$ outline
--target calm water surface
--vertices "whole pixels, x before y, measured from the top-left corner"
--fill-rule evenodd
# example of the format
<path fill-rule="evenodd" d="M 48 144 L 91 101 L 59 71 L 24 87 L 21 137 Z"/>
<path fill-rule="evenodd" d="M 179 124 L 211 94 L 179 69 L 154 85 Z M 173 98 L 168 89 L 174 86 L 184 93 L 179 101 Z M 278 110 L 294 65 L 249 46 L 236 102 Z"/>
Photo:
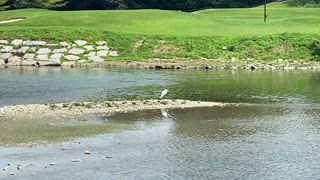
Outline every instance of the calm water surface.
<path fill-rule="evenodd" d="M 194 100 L 200 100 L 230 102 L 240 102 L 240 106 L 167 110 L 157 110 L 120 114 L 109 117 L 97 117 L 91 120 L 101 123 L 127 125 L 135 130 L 89 138 L 81 139 L 81 144 L 70 142 L 61 145 L 69 147 L 67 152 L 57 151 L 62 146 L 56 146 L 30 149 L 26 148 L 0 148 L 0 163 L 10 161 L 14 163 L 28 164 L 31 160 L 39 165 L 54 161 L 58 165 L 43 171 L 42 167 L 34 167 L 19 176 L 23 179 L 32 179 L 36 178 L 47 179 L 54 177 L 61 179 L 76 175 L 78 179 L 266 179 L 320 179 L 320 72 L 300 71 L 289 72 L 229 71 L 159 71 L 137 70 L 79 69 L 0 69 L 0 96 L 1 104 L 11 104 L 48 101 L 83 100 L 87 98 L 155 98 L 163 88 L 168 88 L 170 92 L 167 98 L 182 98 Z M 70 163 L 71 159 L 80 157 L 85 161 L 76 165 Z M 88 147 L 93 153 L 90 157 L 82 154 Z M 115 157 L 106 161 L 105 155 L 111 155 Z"/>
<path fill-rule="evenodd" d="M 285 72 L 281 71 L 270 72 L 262 71 L 205 71 L 201 70 L 181 71 L 128 70 L 121 70 L 97 68 L 83 68 L 79 69 L 61 68 L 2 68 L 0 71 L 0 105 L 20 104 L 29 103 L 43 103 L 55 101 L 59 102 L 64 101 L 96 99 L 133 98 L 133 99 L 146 98 L 158 98 L 162 89 L 167 88 L 170 92 L 167 98 L 177 98 L 195 100 L 227 102 L 252 103 L 316 103 L 320 102 L 320 72 L 300 71 Z"/>

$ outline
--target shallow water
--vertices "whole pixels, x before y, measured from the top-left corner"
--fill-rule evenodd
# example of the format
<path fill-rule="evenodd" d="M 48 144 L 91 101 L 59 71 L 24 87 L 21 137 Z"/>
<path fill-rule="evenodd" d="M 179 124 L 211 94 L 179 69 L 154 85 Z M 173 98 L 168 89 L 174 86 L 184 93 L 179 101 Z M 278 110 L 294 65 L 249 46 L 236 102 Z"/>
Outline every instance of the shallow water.
<path fill-rule="evenodd" d="M 320 154 L 320 109 L 319 105 L 305 105 L 297 107 L 290 105 L 254 105 L 250 104 L 230 107 L 201 108 L 170 110 L 157 110 L 120 114 L 110 117 L 99 117 L 112 125 L 128 125 L 137 129 L 134 130 L 88 138 L 45 147 L 31 148 L 0 148 L 0 166 L 5 167 L 8 162 L 13 163 L 10 170 L 0 172 L 0 178 L 40 179 L 63 179 L 73 177 L 81 179 L 229 179 L 320 179 Z M 23 173 L 14 169 L 18 163 L 24 167 Z M 7 176 L 6 172 L 15 172 L 15 177 Z M 87 149 L 93 154 L 87 155 L 83 154 Z M 79 158 L 81 162 L 75 163 L 71 161 Z M 55 166 L 50 166 L 49 163 L 55 163 Z"/>
<path fill-rule="evenodd" d="M 23 68 L 4 68 L 0 69 L 0 105 L 6 105 L 30 103 L 45 103 L 54 101 L 58 102 L 63 101 L 106 99 L 122 98 L 123 99 L 133 99 L 158 98 L 161 90 L 165 88 L 169 89 L 169 95 L 165 98 L 175 98 L 195 100 L 226 102 L 255 103 L 316 103 L 320 102 L 320 71 L 276 71 L 272 72 L 262 71 L 207 71 L 201 70 L 179 71 L 165 71 L 143 70 L 126 69 L 82 68 L 71 69 L 69 68 Z"/>
<path fill-rule="evenodd" d="M 320 166 L 320 147 L 319 143 L 320 137 L 320 107 L 311 105 L 296 107 L 289 105 L 274 106 L 244 105 L 238 107 L 198 108 L 183 110 L 168 110 L 169 118 L 161 117 L 161 113 L 154 111 L 145 116 L 146 112 L 117 115 L 109 119 L 122 123 L 132 123 L 144 130 L 145 134 L 136 137 L 141 144 L 149 145 L 152 149 L 150 154 L 146 154 L 146 159 L 153 159 L 143 163 L 154 172 L 151 176 L 176 179 L 315 179 L 320 178 L 320 174 L 317 170 Z M 125 142 L 135 141 L 133 137 Z"/>
<path fill-rule="evenodd" d="M 239 106 L 166 110 L 154 110 L 120 114 L 109 117 L 95 117 L 80 123 L 88 124 L 118 125 L 122 127 L 130 127 L 132 130 L 86 138 L 60 144 L 31 148 L 0 148 L 0 167 L 5 167 L 10 161 L 13 165 L 9 171 L 15 172 L 15 176 L 7 176 L 8 171 L 0 171 L 0 179 L 64 179 L 76 177 L 80 179 L 291 179 L 320 179 L 320 72 L 302 71 L 287 72 L 283 71 L 270 72 L 248 71 L 174 71 L 87 69 L 44 69 L 19 70 L 13 69 L 0 70 L 1 94 L 2 104 L 9 104 L 34 102 L 74 100 L 90 98 L 153 98 L 158 96 L 159 90 L 167 87 L 170 91 L 167 98 L 182 98 L 194 100 L 233 102 L 242 102 Z M 73 119 L 60 122 L 69 125 L 79 124 L 78 120 Z M 23 172 L 16 170 L 17 163 L 25 167 Z M 85 150 L 92 151 L 91 155 L 84 155 Z M 81 159 L 81 162 L 73 163 L 71 159 Z M 36 86 L 30 86 L 37 81 L 41 82 Z M 53 161 L 56 165 L 50 166 Z"/>
<path fill-rule="evenodd" d="M 68 101 L 82 101 L 95 96 L 100 96 L 105 91 L 114 91 L 117 89 L 124 89 L 149 85 L 162 85 L 169 84 L 172 78 L 153 71 L 116 70 L 101 68 L 79 68 L 75 69 L 67 68 L 36 68 L 32 67 L 14 68 L 13 67 L 0 69 L 0 105 L 28 104 L 29 103 L 40 103 Z"/>

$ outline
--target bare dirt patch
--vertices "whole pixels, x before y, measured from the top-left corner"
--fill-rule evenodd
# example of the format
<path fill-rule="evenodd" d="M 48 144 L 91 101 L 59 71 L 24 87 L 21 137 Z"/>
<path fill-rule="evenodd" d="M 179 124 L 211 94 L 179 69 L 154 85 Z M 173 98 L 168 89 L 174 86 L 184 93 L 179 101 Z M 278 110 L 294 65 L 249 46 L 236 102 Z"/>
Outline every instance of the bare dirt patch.
<path fill-rule="evenodd" d="M 0 20 L 0 24 L 12 23 L 15 22 L 25 20 L 25 18 L 15 18 L 17 19 L 12 19 L 1 21 Z"/>
<path fill-rule="evenodd" d="M 160 47 L 156 47 L 154 50 L 154 53 L 165 54 L 169 52 L 174 52 L 181 51 L 181 48 L 176 47 L 172 45 L 161 45 Z"/>
<path fill-rule="evenodd" d="M 165 54 L 171 52 L 177 52 L 182 50 L 183 49 L 170 44 L 166 44 L 168 43 L 165 41 L 160 41 L 158 46 L 155 47 L 153 51 L 154 53 L 161 54 Z"/>
<path fill-rule="evenodd" d="M 279 46 L 272 49 L 272 52 L 275 53 L 284 53 L 289 51 L 292 47 L 291 45 L 281 45 L 283 46 Z"/>
<path fill-rule="evenodd" d="M 144 40 L 140 40 L 136 42 L 133 44 L 133 50 L 134 54 L 144 43 Z"/>

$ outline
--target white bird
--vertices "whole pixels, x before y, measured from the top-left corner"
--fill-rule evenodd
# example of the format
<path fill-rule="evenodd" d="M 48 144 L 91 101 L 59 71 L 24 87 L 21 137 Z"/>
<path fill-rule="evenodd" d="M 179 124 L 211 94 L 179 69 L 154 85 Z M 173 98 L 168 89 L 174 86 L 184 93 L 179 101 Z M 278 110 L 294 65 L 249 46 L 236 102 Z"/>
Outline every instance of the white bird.
<path fill-rule="evenodd" d="M 169 91 L 170 90 L 164 89 L 161 93 L 160 95 L 160 99 L 162 99 Z"/>

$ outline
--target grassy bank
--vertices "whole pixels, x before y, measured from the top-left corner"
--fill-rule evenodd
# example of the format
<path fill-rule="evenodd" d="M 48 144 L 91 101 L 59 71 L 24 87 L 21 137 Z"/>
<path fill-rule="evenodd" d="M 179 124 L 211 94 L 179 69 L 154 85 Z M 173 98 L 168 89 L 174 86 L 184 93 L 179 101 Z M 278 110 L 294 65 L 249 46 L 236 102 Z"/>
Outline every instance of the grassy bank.
<path fill-rule="evenodd" d="M 246 9 L 224 9 L 206 10 L 189 13 L 174 11 L 148 10 L 108 11 L 87 11 L 61 12 L 33 9 L 20 10 L 0 12 L 0 20 L 22 17 L 27 19 L 23 21 L 0 25 L 0 39 L 7 39 L 21 38 L 26 39 L 39 39 L 55 41 L 70 41 L 78 39 L 84 39 L 92 42 L 104 39 L 108 40 L 110 46 L 119 51 L 120 56 L 114 59 L 129 60 L 142 60 L 152 58 L 181 58 L 198 59 L 202 58 L 217 59 L 230 59 L 234 57 L 242 59 L 251 58 L 265 60 L 287 59 L 296 60 L 318 60 L 317 51 L 311 44 L 318 45 L 313 40 L 320 39 L 320 12 L 318 8 L 289 8 L 283 5 L 272 4 L 268 10 L 269 18 L 267 23 L 263 23 L 262 17 L 263 11 L 261 7 Z"/>

